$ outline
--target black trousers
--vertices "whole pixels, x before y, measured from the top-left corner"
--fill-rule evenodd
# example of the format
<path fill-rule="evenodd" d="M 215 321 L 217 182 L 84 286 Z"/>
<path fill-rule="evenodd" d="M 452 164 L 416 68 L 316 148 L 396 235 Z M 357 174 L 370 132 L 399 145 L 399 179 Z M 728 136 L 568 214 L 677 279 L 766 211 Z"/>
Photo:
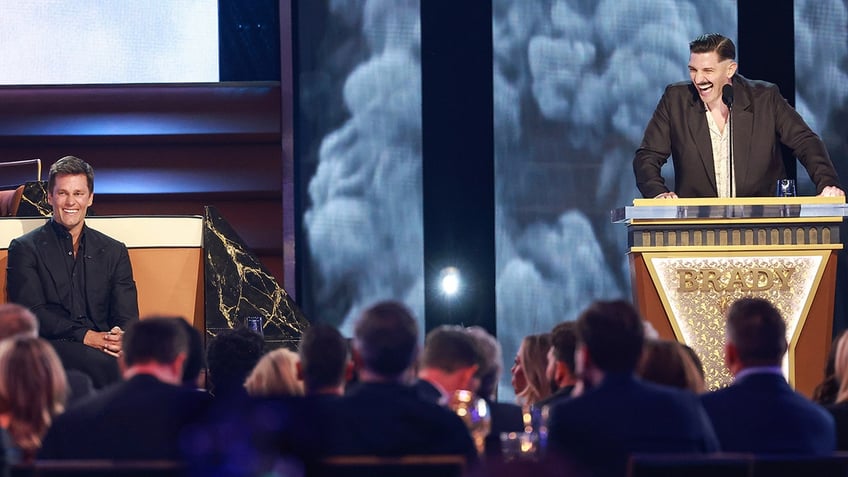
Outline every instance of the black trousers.
<path fill-rule="evenodd" d="M 51 342 L 66 370 L 77 370 L 89 376 L 91 379 L 95 389 L 100 389 L 120 380 L 120 373 L 116 358 L 101 351 L 78 342 L 56 340 Z"/>

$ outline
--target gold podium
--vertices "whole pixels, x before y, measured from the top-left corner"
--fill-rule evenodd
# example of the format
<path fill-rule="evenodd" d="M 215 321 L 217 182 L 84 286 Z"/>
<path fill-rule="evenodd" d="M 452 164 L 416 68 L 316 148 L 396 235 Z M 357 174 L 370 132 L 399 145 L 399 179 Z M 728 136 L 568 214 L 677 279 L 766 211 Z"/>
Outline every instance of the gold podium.
<path fill-rule="evenodd" d="M 628 223 L 628 247 L 634 300 L 644 318 L 654 326 L 662 338 L 675 339 L 692 347 L 703 361 L 708 389 L 717 389 L 730 383 L 731 377 L 724 364 L 724 314 L 731 303 L 739 298 L 749 296 L 766 298 L 780 310 L 786 322 L 789 351 L 784 362 L 784 372 L 793 388 L 809 396 L 824 377 L 824 368 L 831 343 L 836 271 L 836 253 L 841 247 L 839 228 L 847 209 L 843 198 L 794 197 L 790 198 L 765 198 L 634 200 L 633 206 L 612 210 L 612 221 Z"/>

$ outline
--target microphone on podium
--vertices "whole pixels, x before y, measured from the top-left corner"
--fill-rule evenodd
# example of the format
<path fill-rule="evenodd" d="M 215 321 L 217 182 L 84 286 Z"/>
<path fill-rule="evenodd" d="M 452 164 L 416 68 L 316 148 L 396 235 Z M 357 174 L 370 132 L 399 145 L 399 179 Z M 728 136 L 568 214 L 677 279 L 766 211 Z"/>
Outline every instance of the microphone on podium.
<path fill-rule="evenodd" d="M 732 116 L 732 106 L 734 99 L 734 92 L 732 84 L 725 84 L 722 89 L 722 100 L 729 110 L 728 118 L 729 138 L 728 152 L 729 176 L 730 197 L 735 197 L 734 184 L 734 178 L 733 141 Z"/>

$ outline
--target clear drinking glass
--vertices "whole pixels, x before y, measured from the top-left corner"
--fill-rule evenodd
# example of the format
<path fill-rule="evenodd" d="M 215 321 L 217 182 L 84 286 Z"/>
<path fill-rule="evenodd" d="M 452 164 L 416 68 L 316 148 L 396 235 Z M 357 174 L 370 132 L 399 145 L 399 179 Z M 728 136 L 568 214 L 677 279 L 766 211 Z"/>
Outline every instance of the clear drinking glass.
<path fill-rule="evenodd" d="M 796 185 L 794 180 L 790 179 L 778 179 L 776 186 L 776 197 L 796 197 Z"/>

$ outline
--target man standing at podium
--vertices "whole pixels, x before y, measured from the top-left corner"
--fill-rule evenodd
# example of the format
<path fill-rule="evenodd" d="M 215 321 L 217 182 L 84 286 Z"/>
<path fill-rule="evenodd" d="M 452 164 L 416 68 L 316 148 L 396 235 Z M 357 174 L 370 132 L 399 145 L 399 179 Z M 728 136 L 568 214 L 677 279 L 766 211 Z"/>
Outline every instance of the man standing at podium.
<path fill-rule="evenodd" d="M 51 166 L 48 178 L 48 203 L 53 207 L 53 216 L 46 224 L 12 241 L 8 251 L 7 288 L 9 301 L 26 306 L 36 315 L 40 323 L 40 335 L 51 342 L 67 369 L 77 369 L 91 376 L 94 385 L 99 388 L 120 379 L 116 357 L 121 352 L 123 331 L 130 322 L 138 319 L 137 292 L 126 245 L 84 225 L 85 214 L 93 201 L 94 172 L 90 165 L 75 156 L 65 156 Z"/>
<path fill-rule="evenodd" d="M 777 180 L 787 178 L 779 146 L 786 145 L 806 168 L 820 196 L 845 196 L 824 144 L 781 95 L 776 85 L 762 81 L 749 80 L 737 73 L 735 46 L 729 38 L 714 33 L 701 36 L 690 43 L 690 58 L 688 66 L 691 81 L 672 84 L 667 87 L 647 127 L 633 163 L 637 186 L 645 198 L 774 196 Z M 668 190 L 660 171 L 670 155 L 673 162 L 675 174 L 675 191 Z"/>

